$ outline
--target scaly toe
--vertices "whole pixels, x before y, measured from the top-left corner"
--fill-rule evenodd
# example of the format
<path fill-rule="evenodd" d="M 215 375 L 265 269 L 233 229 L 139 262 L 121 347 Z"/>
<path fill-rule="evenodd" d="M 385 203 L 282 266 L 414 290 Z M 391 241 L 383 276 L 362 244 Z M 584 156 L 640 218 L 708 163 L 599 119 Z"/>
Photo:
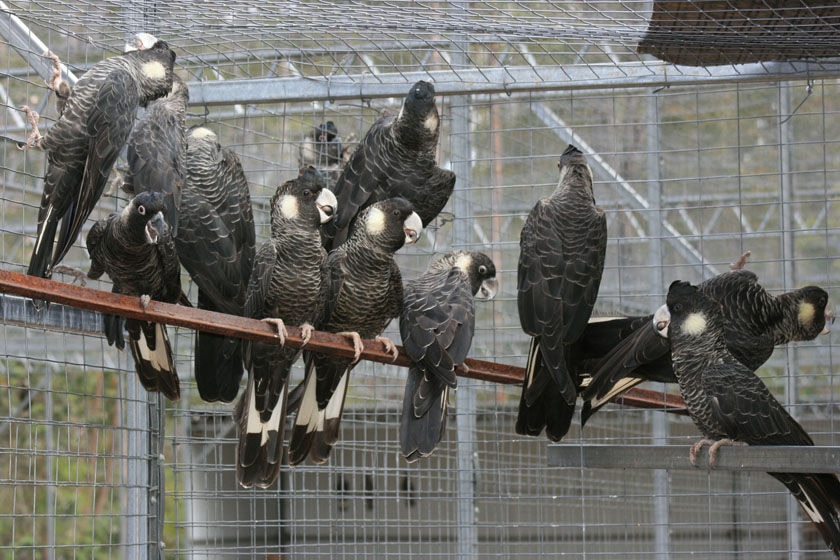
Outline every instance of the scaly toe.
<path fill-rule="evenodd" d="M 281 345 L 285 345 L 285 340 L 288 334 L 287 330 L 284 323 L 282 319 L 276 318 L 263 318 L 262 321 L 275 326 L 276 330 L 276 336 L 280 339 Z"/>
<path fill-rule="evenodd" d="M 305 323 L 300 326 L 302 342 L 301 346 L 305 346 L 309 342 L 314 331 L 314 327 L 309 323 Z"/>

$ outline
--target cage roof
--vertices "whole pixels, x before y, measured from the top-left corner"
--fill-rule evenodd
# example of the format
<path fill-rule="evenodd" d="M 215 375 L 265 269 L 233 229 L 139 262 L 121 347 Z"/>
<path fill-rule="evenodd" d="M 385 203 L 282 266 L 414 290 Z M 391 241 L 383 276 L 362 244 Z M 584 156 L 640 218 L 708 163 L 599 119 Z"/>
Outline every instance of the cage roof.
<path fill-rule="evenodd" d="M 671 1 L 655 0 L 647 29 L 638 46 L 638 52 L 652 55 L 662 60 L 680 65 L 703 66 L 771 61 L 803 60 L 837 56 L 840 51 L 840 3 L 823 0 L 735 0 L 713 1 Z"/>

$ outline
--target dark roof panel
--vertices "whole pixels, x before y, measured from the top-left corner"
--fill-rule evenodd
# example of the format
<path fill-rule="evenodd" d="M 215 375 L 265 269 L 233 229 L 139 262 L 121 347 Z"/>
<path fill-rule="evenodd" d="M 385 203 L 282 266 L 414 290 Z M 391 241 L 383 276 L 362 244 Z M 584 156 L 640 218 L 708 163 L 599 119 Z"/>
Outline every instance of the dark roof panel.
<path fill-rule="evenodd" d="M 667 1 L 655 0 L 648 28 L 637 49 L 639 53 L 652 55 L 664 61 L 682 65 L 705 66 L 770 61 L 802 60 L 840 56 L 840 3 L 833 0 L 764 0 L 692 1 Z"/>

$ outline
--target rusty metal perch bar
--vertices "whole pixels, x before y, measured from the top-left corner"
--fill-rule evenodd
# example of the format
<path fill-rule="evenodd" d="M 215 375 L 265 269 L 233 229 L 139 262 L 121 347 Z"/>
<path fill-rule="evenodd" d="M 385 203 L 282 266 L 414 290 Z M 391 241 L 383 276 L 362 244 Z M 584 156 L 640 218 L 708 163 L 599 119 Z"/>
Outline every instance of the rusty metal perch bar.
<path fill-rule="evenodd" d="M 30 276 L 0 269 L 0 292 L 35 299 L 40 299 L 81 309 L 117 315 L 269 343 L 277 341 L 273 328 L 262 321 L 156 301 L 152 301 L 144 311 L 138 298 Z M 466 368 L 458 367 L 458 376 L 505 384 L 522 384 L 525 370 L 521 367 L 467 358 Z M 677 396 L 649 390 L 633 389 L 615 401 L 621 404 L 642 408 L 661 409 L 675 413 L 685 413 L 683 401 Z M 307 349 L 338 356 L 353 357 L 352 344 L 341 336 L 316 330 L 307 345 Z M 408 367 L 410 361 L 401 349 L 396 361 L 377 341 L 367 340 L 360 359 Z M 300 329 L 289 325 L 286 344 L 293 347 L 301 347 Z"/>

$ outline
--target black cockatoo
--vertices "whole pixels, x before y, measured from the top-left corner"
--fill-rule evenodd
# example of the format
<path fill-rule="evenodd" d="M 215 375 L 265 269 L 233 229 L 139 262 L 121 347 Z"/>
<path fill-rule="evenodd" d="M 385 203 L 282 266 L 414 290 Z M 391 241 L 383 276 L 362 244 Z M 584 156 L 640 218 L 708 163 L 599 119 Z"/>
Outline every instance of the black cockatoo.
<path fill-rule="evenodd" d="M 326 302 L 319 298 L 326 273 L 327 254 L 321 243 L 319 227 L 333 217 L 336 202 L 335 197 L 326 187 L 325 177 L 311 166 L 299 176 L 280 185 L 271 201 L 271 238 L 262 244 L 256 254 L 249 282 L 244 309 L 245 316 L 270 321 L 277 325 L 279 338 L 284 342 L 286 334 L 285 324 L 300 326 L 304 340 L 308 340 L 320 308 Z M 244 361 L 249 374 L 247 388 L 236 406 L 239 434 L 237 458 L 237 477 L 243 487 L 269 487 L 277 478 L 281 463 L 286 411 L 287 388 L 290 371 L 301 352 L 301 348 L 291 348 L 255 342 L 244 342 Z"/>
<path fill-rule="evenodd" d="M 289 447 L 290 464 L 296 464 L 308 457 L 317 464 L 327 460 L 333 444 L 338 440 L 339 426 L 350 375 L 362 349 L 361 339 L 377 339 L 382 341 L 388 351 L 397 354 L 392 342 L 380 335 L 391 320 L 399 316 L 403 303 L 403 286 L 400 272 L 393 254 L 407 243 L 415 242 L 422 230 L 421 220 L 408 201 L 401 198 L 391 198 L 374 204 L 363 211 L 355 222 L 347 241 L 328 254 L 327 277 L 322 290 L 323 306 L 314 326 L 318 330 L 342 334 L 352 339 L 356 353 L 355 359 L 305 352 L 305 379 Z"/>
<path fill-rule="evenodd" d="M 670 285 L 666 306 L 656 313 L 658 331 L 670 340 L 673 367 L 683 400 L 692 419 L 705 438 L 690 448 L 692 463 L 703 444 L 710 443 L 710 465 L 714 464 L 716 452 L 720 445 L 729 444 L 808 446 L 814 445 L 812 439 L 770 392 L 758 376 L 729 351 L 726 332 L 725 303 L 717 302 L 696 287 L 678 280 Z M 794 473 L 768 472 L 788 488 L 835 555 L 840 558 L 840 479 L 834 474 Z"/>
<path fill-rule="evenodd" d="M 167 94 L 171 89 L 175 54 L 164 41 L 156 41 L 150 48 L 129 52 L 102 60 L 89 69 L 76 83 L 68 95 L 59 118 L 35 144 L 47 152 L 47 169 L 44 179 L 44 189 L 39 211 L 37 236 L 27 274 L 50 278 L 54 266 L 62 260 L 76 239 L 84 223 L 104 191 L 110 172 L 132 129 L 138 107 Z"/>
<path fill-rule="evenodd" d="M 420 81 L 412 86 L 398 115 L 384 115 L 372 125 L 351 156 L 338 179 L 334 188 L 338 201 L 338 210 L 335 219 L 325 227 L 328 249 L 339 246 L 346 239 L 352 223 L 361 210 L 378 201 L 393 197 L 402 197 L 411 202 L 425 227 L 435 218 L 446 204 L 453 190 L 455 182 L 454 172 L 437 167 L 436 156 L 440 125 L 440 120 L 434 97 L 435 91 L 431 83 Z"/>
<path fill-rule="evenodd" d="M 165 218 L 171 229 L 173 237 L 177 237 L 179 220 L 181 195 L 186 179 L 186 110 L 189 99 L 188 87 L 179 76 L 174 75 L 171 92 L 163 97 L 149 102 L 145 111 L 137 120 L 127 142 L 126 156 L 128 167 L 123 179 L 123 189 L 133 195 L 148 191 L 155 191 L 163 193 L 166 207 Z"/>
<path fill-rule="evenodd" d="M 187 168 L 186 181 L 181 196 L 179 231 L 175 241 L 181 263 L 198 286 L 198 308 L 242 316 L 256 246 L 256 237 L 248 183 L 239 159 L 233 150 L 221 146 L 216 134 L 206 127 L 196 126 L 187 130 Z M 196 332 L 195 375 L 200 396 L 204 401 L 232 401 L 237 395 L 243 371 L 240 339 L 200 331 Z"/>
<path fill-rule="evenodd" d="M 322 172 L 341 168 L 343 145 L 334 121 L 326 121 L 315 127 L 304 137 L 299 149 L 299 163 L 301 170 L 311 166 Z"/>
<path fill-rule="evenodd" d="M 421 276 L 405 284 L 404 303 L 400 319 L 400 329 L 404 350 L 414 363 L 409 368 L 401 417 L 400 438 L 402 455 L 410 462 L 431 454 L 441 439 L 445 430 L 449 390 L 458 386 L 454 368 L 463 364 L 471 347 L 475 325 L 474 299 L 492 299 L 498 290 L 495 265 L 486 254 L 475 251 L 454 251 L 434 260 Z"/>
<path fill-rule="evenodd" d="M 548 438 L 555 442 L 566 434 L 573 416 L 579 381 L 574 365 L 573 346 L 585 330 L 597 297 L 604 265 L 607 241 L 606 215 L 595 203 L 591 170 L 584 156 L 576 147 L 569 145 L 562 155 L 558 165 L 560 172 L 559 184 L 551 195 L 543 198 L 532 209 L 521 232 L 518 272 L 518 307 L 520 322 L 525 333 L 532 337 L 516 425 L 516 432 L 523 435 L 539 435 L 545 427 Z"/>
<path fill-rule="evenodd" d="M 698 288 L 704 295 L 721 304 L 725 321 L 723 325 L 728 351 L 753 372 L 768 360 L 776 346 L 794 341 L 812 340 L 827 329 L 827 322 L 832 320 L 833 310 L 826 291 L 816 286 L 808 286 L 773 296 L 765 290 L 754 273 L 746 270 L 733 270 L 716 276 L 699 284 Z M 616 396 L 645 381 L 672 383 L 676 382 L 671 361 L 669 341 L 657 335 L 652 315 L 638 318 L 637 328 L 618 341 L 594 369 L 585 389 L 581 393 L 584 403 L 581 417 L 584 423 L 601 407 Z"/>
<path fill-rule="evenodd" d="M 87 235 L 86 242 L 91 259 L 90 278 L 97 279 L 104 273 L 111 279 L 114 293 L 139 296 L 145 308 L 150 299 L 171 303 L 188 303 L 181 290 L 179 261 L 164 214 L 165 207 L 163 194 L 155 192 L 144 192 L 133 198 L 120 213 L 112 213 L 107 219 L 96 222 Z M 123 324 L 129 335 L 129 344 L 140 381 L 148 391 L 159 391 L 172 401 L 180 397 L 179 381 L 165 325 L 134 319 L 124 319 L 118 316 L 104 315 L 104 330 L 109 344 L 124 349 Z"/>

